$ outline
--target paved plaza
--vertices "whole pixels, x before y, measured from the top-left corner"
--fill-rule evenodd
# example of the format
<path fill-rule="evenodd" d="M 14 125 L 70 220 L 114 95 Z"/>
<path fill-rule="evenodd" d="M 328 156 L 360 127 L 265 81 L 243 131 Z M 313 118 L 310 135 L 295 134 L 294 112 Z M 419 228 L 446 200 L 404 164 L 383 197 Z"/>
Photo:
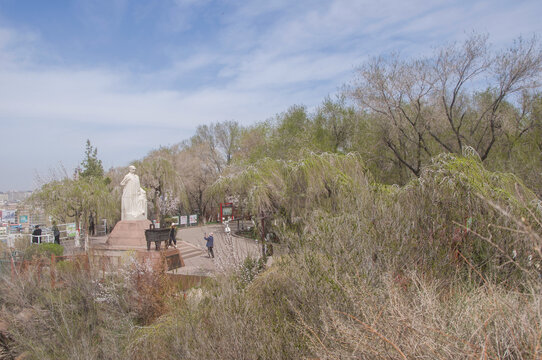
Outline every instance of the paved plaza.
<path fill-rule="evenodd" d="M 212 275 L 218 272 L 224 271 L 241 264 L 247 256 L 258 257 L 261 251 L 258 243 L 251 239 L 234 236 L 226 234 L 224 225 L 220 224 L 213 224 L 204 226 L 180 228 L 177 233 L 177 246 L 180 250 L 185 263 L 185 267 L 177 269 L 173 272 L 181 274 L 200 275 Z M 204 237 L 205 232 L 208 236 L 212 231 L 214 235 L 214 250 L 215 258 L 209 258 Z"/>
<path fill-rule="evenodd" d="M 177 230 L 177 247 L 180 251 L 185 264 L 184 267 L 172 270 L 172 273 L 180 274 L 206 276 L 212 276 L 218 273 L 226 271 L 240 265 L 248 255 L 255 258 L 260 257 L 261 251 L 260 244 L 254 240 L 242 237 L 234 236 L 225 232 L 225 227 L 222 223 L 209 225 L 192 227 L 182 227 Z M 65 248 L 65 255 L 79 254 L 84 252 L 83 239 L 81 239 L 81 247 L 76 247 L 73 239 L 71 240 L 63 241 L 62 244 Z M 214 235 L 214 251 L 215 259 L 208 256 L 204 234 L 210 235 L 211 231 Z M 91 247 L 97 245 L 106 243 L 107 236 L 89 238 Z"/>

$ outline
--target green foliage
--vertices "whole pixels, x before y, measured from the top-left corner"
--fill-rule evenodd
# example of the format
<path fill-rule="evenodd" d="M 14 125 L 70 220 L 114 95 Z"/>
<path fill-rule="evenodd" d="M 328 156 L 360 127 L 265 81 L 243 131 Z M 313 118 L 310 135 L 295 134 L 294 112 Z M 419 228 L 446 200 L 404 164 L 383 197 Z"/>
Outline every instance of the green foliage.
<path fill-rule="evenodd" d="M 335 205 L 336 195 L 340 192 L 353 192 L 368 182 L 365 166 L 359 155 L 353 153 L 345 155 L 326 153 L 319 154 L 307 152 L 304 157 L 297 161 L 276 160 L 269 158 L 265 158 L 241 170 L 236 168 L 234 173 L 220 178 L 210 190 L 222 197 L 229 195 L 233 195 L 246 202 L 252 214 L 276 214 L 281 219 L 290 224 L 297 222 L 299 218 L 316 208 L 333 209 Z"/>
<path fill-rule="evenodd" d="M 289 159 L 301 149 L 306 148 L 310 146 L 310 133 L 306 132 L 310 122 L 305 106 L 292 106 L 284 113 L 278 116 L 276 120 L 277 125 L 271 139 L 270 148 L 274 159 Z"/>
<path fill-rule="evenodd" d="M 353 107 L 346 104 L 346 95 L 341 95 L 334 102 L 331 98 L 327 97 L 319 108 L 314 118 L 314 137 L 313 141 L 317 147 L 324 151 L 336 152 L 340 151 L 345 152 L 351 149 L 353 134 L 356 130 L 356 124 L 359 120 L 359 115 Z"/>
<path fill-rule="evenodd" d="M 52 359 L 72 359 L 84 356 L 90 359 L 114 359 L 125 358 L 123 348 L 123 340 L 130 329 L 130 313 L 125 305 L 130 295 L 124 286 L 109 287 L 105 278 L 100 282 L 88 277 L 88 273 L 66 268 L 62 273 L 62 284 L 52 287 L 48 277 L 49 272 L 31 268 L 25 273 L 19 273 L 19 281 L 11 282 L 4 278 L 0 278 L 0 296 L 3 304 L 2 319 L 10 324 L 9 331 L 10 337 L 14 340 L 13 349 L 15 355 L 26 352 L 28 358 Z"/>
<path fill-rule="evenodd" d="M 169 228 L 173 223 L 177 222 L 177 218 L 167 217 L 165 218 L 163 218 L 160 224 L 162 228 Z"/>
<path fill-rule="evenodd" d="M 61 260 L 63 261 L 58 261 L 55 265 L 55 270 L 62 274 L 62 273 L 69 274 L 74 273 L 77 269 L 77 268 L 76 264 L 72 261 L 66 260 Z"/>
<path fill-rule="evenodd" d="M 141 161 L 134 162 L 140 177 L 141 185 L 147 190 L 147 197 L 150 198 L 153 205 L 152 214 L 159 220 L 170 210 L 161 204 L 160 199 L 164 199 L 166 196 L 175 197 L 181 194 L 180 187 L 180 178 L 168 156 L 166 149 L 162 149 L 155 152 L 151 152 L 146 158 Z"/>
<path fill-rule="evenodd" d="M 55 290 L 47 288 L 49 282 L 28 277 L 25 282 L 1 281 L 0 303 L 17 342 L 34 357 L 72 358 L 84 353 L 93 358 L 273 359 L 310 358 L 540 358 L 542 345 L 540 338 L 540 278 L 542 263 L 542 223 L 540 195 L 542 100 L 529 81 L 541 65 L 540 51 L 523 41 L 485 63 L 485 37 L 476 35 L 463 44 L 451 46 L 438 55 L 438 61 L 424 60 L 379 59 L 360 69 L 363 85 L 351 91 L 360 108 L 351 107 L 344 96 L 327 100 L 311 115 L 304 106 L 294 106 L 273 119 L 244 129 L 231 122 L 199 127 L 193 139 L 177 146 L 156 150 L 137 164 L 143 184 L 153 200 L 156 214 L 174 214 L 182 206 L 210 213 L 213 203 L 230 196 L 256 216 L 264 216 L 267 229 L 278 235 L 287 254 L 274 257 L 272 266 L 264 266 L 264 259 L 248 258 L 236 272 L 216 277 L 185 293 L 137 267 L 131 276 L 75 281 L 77 268 L 69 264 L 57 264 L 68 285 Z M 105 183 L 98 185 L 83 176 L 81 181 L 66 180 L 47 184 L 32 198 L 60 218 L 64 214 L 81 214 L 98 205 Z M 496 74 L 493 86 L 472 91 L 462 90 L 468 82 L 487 71 Z M 27 328 L 12 315 L 21 306 L 40 310 Z M 96 151 L 87 141 L 87 159 L 96 159 Z M 180 198 L 186 189 L 186 205 Z"/>
<path fill-rule="evenodd" d="M 402 257 L 415 257 L 420 253 L 424 254 L 422 260 L 418 260 L 417 265 L 425 264 L 427 268 L 442 274 L 448 274 L 457 271 L 456 262 L 465 270 L 471 271 L 474 265 L 483 276 L 510 285 L 517 281 L 518 285 L 534 275 L 531 259 L 538 258 L 539 254 L 533 251 L 534 243 L 513 231 L 521 231 L 523 219 L 528 219 L 537 225 L 536 196 L 513 174 L 491 172 L 485 169 L 476 155 L 462 157 L 444 154 L 435 159 L 418 180 L 413 181 L 393 197 L 401 206 L 390 211 L 397 217 L 395 228 L 402 230 L 404 238 L 409 240 L 403 249 L 411 254 L 402 253 Z M 385 233 L 385 238 L 392 237 Z M 531 270 L 525 271 L 528 266 Z"/>
<path fill-rule="evenodd" d="M 366 127 L 371 133 L 368 138 L 378 138 L 380 145 L 369 150 L 371 156 L 388 158 L 401 169 L 407 169 L 414 177 L 419 177 L 421 171 L 434 157 L 443 152 L 461 154 L 465 146 L 473 147 L 483 161 L 489 160 L 501 150 L 533 130 L 532 120 L 536 112 L 531 101 L 539 96 L 540 86 L 538 75 L 542 69 L 542 51 L 538 39 L 525 40 L 520 38 L 510 47 L 502 51 L 494 51 L 490 48 L 487 36 L 472 34 L 463 42 L 444 46 L 428 56 L 406 59 L 396 55 L 376 57 L 366 62 L 358 69 L 355 85 L 350 88 L 350 95 L 376 126 Z"/>
<path fill-rule="evenodd" d="M 97 154 L 97 148 L 92 146 L 89 140 L 87 138 L 85 153 L 85 157 L 81 164 L 82 170 L 80 174 L 81 177 L 93 177 L 102 178 L 104 174 L 104 171 L 101 160 L 98 159 Z"/>
<path fill-rule="evenodd" d="M 262 122 L 247 128 L 242 129 L 239 141 L 239 151 L 235 158 L 236 158 L 238 163 L 254 163 L 261 159 L 266 157 L 269 153 L 270 134 L 273 128 L 270 122 Z"/>
<path fill-rule="evenodd" d="M 522 202 L 529 202 L 535 199 L 535 195 L 531 190 L 524 186 L 522 182 L 518 177 L 511 173 L 497 173 L 486 170 L 475 152 L 471 151 L 466 157 L 460 157 L 449 154 L 442 154 L 434 159 L 431 165 L 426 168 L 423 177 L 433 182 L 441 184 L 456 194 L 461 193 L 478 196 L 495 201 L 504 202 L 510 205 L 521 206 Z"/>
<path fill-rule="evenodd" d="M 50 243 L 43 243 L 39 244 L 35 244 L 25 249 L 24 255 L 25 259 L 31 259 L 37 257 L 43 257 L 50 258 L 53 254 L 56 256 L 62 256 L 64 251 L 64 247 L 58 244 Z"/>
<path fill-rule="evenodd" d="M 89 140 L 87 140 L 85 158 L 81 164 L 83 171 L 73 179 L 66 177 L 60 180 L 55 180 L 45 184 L 39 189 L 33 192 L 32 196 L 28 199 L 28 203 L 42 209 L 55 220 L 62 222 L 74 221 L 78 223 L 82 219 L 85 229 L 88 225 L 89 215 L 99 216 L 103 218 L 107 218 L 110 223 L 114 223 L 121 215 L 117 205 L 121 196 L 110 189 L 111 178 L 103 176 L 104 172 L 101 161 L 97 157 L 97 149 L 92 146 Z"/>
<path fill-rule="evenodd" d="M 239 283 L 239 288 L 244 288 L 254 280 L 258 274 L 262 272 L 265 268 L 265 264 L 262 258 L 256 259 L 249 256 L 246 257 L 241 266 L 237 271 L 236 275 Z"/>
<path fill-rule="evenodd" d="M 511 354 L 514 358 L 537 358 L 540 354 L 540 287 L 537 267 L 540 263 L 540 215 L 530 202 L 535 196 L 513 175 L 488 171 L 474 153 L 465 156 L 441 155 L 417 179 L 402 187 L 383 185 L 371 181 L 360 155 L 308 154 L 300 161 L 265 160 L 230 178 L 228 190 L 233 195 L 253 194 L 256 185 L 270 190 L 254 202 L 255 209 L 271 211 L 281 225 L 274 229 L 290 252 L 274 259 L 273 264 L 265 269 L 261 260 L 247 259 L 235 273 L 218 276 L 183 294 L 169 291 L 162 278 L 135 267 L 132 277 L 110 277 L 97 281 L 73 281 L 69 274 L 75 270 L 66 265 L 61 275 L 70 284 L 57 290 L 44 288 L 50 282 L 0 282 L 0 300 L 13 314 L 18 304 L 41 309 L 27 326 L 8 316 L 15 339 L 34 356 L 68 358 L 76 351 L 92 354 L 97 358 L 176 358 L 191 359 L 214 358 L 226 359 L 253 358 L 411 358 L 434 357 L 449 359 Z M 294 224 L 290 210 L 280 209 L 291 204 L 297 215 Z M 41 337 L 31 334 L 37 327 Z M 85 341 L 73 342 L 74 336 Z"/>
<path fill-rule="evenodd" d="M 53 181 L 43 185 L 41 188 L 33 193 L 29 200 L 30 203 L 43 209 L 48 214 L 58 221 L 62 222 L 66 222 L 71 219 L 87 221 L 91 212 L 97 212 L 102 216 L 113 222 L 118 216 L 119 211 L 118 207 L 119 200 L 106 184 L 102 178 L 92 177 L 83 177 L 77 180 L 67 179 Z"/>

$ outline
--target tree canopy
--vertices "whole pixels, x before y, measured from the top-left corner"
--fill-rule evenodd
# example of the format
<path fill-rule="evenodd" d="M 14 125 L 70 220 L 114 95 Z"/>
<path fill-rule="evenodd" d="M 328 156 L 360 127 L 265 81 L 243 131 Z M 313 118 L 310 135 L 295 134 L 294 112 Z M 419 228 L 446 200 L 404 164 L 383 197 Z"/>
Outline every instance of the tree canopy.
<path fill-rule="evenodd" d="M 104 170 L 102 165 L 102 161 L 97 157 L 97 148 L 91 145 L 90 140 L 87 139 L 86 143 L 85 156 L 81 164 L 82 170 L 79 176 L 86 177 L 96 177 L 101 178 L 104 174 Z"/>

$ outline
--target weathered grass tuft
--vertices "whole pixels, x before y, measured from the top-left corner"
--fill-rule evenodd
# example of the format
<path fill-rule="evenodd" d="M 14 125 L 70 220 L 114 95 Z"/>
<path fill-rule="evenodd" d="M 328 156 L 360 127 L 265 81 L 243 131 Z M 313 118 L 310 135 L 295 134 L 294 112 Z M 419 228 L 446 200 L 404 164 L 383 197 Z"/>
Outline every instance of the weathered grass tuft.
<path fill-rule="evenodd" d="M 476 158 L 448 156 L 438 157 L 419 179 L 402 188 L 371 184 L 354 157 L 343 159 L 318 155 L 317 159 L 295 163 L 273 163 L 269 171 L 279 166 L 281 172 L 269 178 L 259 177 L 261 197 L 253 203 L 266 211 L 276 210 L 277 221 L 273 229 L 290 252 L 276 259 L 270 268 L 255 260 L 229 259 L 230 272 L 206 282 L 201 286 L 183 293 L 165 279 L 163 271 L 131 266 L 102 278 L 67 267 L 59 278 L 63 286 L 51 287 L 45 273 L 37 268 L 12 281 L 7 276 L 0 281 L 0 303 L 18 352 L 26 351 L 34 358 L 212 359 L 538 359 L 542 357 L 542 286 L 540 268 L 542 219 L 533 194 L 512 176 L 487 172 Z M 309 198 L 303 196 L 302 186 L 310 187 Z M 297 191 L 294 199 L 287 198 L 288 191 Z M 311 179 L 313 172 L 322 173 L 318 179 Z M 266 180 L 275 184 L 266 190 Z M 279 189 L 279 184 L 286 185 L 289 190 Z M 231 245 L 225 253 L 235 252 Z"/>

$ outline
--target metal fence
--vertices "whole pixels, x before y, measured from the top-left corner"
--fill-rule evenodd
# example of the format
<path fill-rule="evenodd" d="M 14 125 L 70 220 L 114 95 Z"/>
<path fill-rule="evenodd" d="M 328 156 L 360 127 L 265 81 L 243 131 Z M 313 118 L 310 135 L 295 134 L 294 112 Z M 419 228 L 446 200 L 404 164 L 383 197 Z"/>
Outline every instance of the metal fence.
<path fill-rule="evenodd" d="M 30 233 L 23 233 L 17 232 L 6 234 L 0 234 L 0 242 L 5 243 L 8 247 L 13 248 L 16 240 L 19 238 L 24 238 L 27 243 L 54 243 L 54 235 L 51 227 L 41 227 L 42 231 L 41 235 L 35 236 Z M 72 230 L 68 229 L 71 224 L 57 224 L 60 232 L 60 242 L 65 241 L 69 239 L 73 239 L 75 237 Z"/>

